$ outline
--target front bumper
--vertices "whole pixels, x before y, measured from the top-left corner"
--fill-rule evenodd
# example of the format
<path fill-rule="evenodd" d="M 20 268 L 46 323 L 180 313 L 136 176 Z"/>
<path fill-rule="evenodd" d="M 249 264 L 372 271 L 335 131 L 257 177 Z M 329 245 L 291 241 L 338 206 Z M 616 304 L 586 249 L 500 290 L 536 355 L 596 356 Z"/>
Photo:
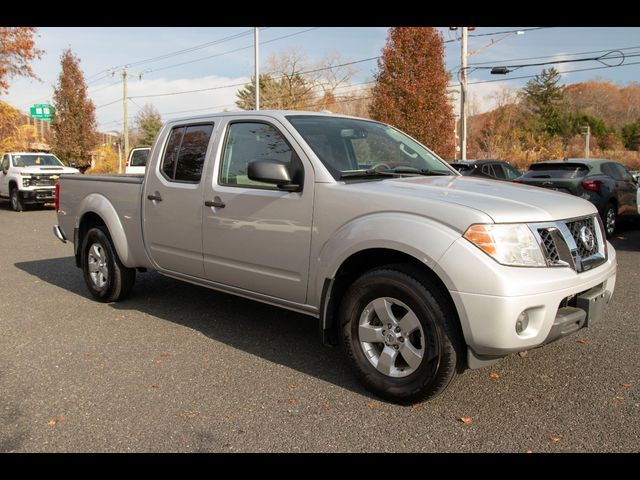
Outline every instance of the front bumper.
<path fill-rule="evenodd" d="M 498 264 L 470 243 L 464 241 L 455 243 L 440 261 L 437 273 L 445 277 L 460 318 L 465 340 L 469 349 L 469 366 L 473 368 L 484 366 L 487 362 L 509 354 L 534 348 L 547 344 L 600 320 L 604 315 L 604 309 L 613 294 L 616 278 L 616 251 L 608 244 L 608 257 L 605 263 L 585 272 L 577 273 L 569 268 L 529 268 L 507 267 Z M 516 332 L 516 322 L 523 311 L 528 315 L 528 326 L 521 332 Z"/>
<path fill-rule="evenodd" d="M 30 190 L 25 190 L 23 189 L 19 191 L 19 195 L 21 196 L 22 202 L 26 204 L 39 203 L 46 203 L 55 201 L 55 187 L 45 187 L 47 188 L 42 188 Z"/>

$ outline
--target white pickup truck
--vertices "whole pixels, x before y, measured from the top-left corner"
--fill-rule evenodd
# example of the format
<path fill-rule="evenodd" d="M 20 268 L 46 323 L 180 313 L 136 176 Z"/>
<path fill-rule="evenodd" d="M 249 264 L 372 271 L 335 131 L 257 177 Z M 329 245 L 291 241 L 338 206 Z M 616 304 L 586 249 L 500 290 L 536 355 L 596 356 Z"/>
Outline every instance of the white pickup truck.
<path fill-rule="evenodd" d="M 165 123 L 155 140 L 144 176 L 63 176 L 58 184 L 56 237 L 73 240 L 76 263 L 82 270 L 89 293 L 101 302 L 119 301 L 131 292 L 137 269 L 153 269 L 164 275 L 318 317 L 323 342 L 342 345 L 358 377 L 368 389 L 390 400 L 405 402 L 431 397 L 444 390 L 459 371 L 492 364 L 505 355 L 545 345 L 600 320 L 613 293 L 616 276 L 616 252 L 607 241 L 594 204 L 580 198 L 539 188 L 462 176 L 427 148 L 393 127 L 364 119 L 308 112 L 227 112 Z"/>
<path fill-rule="evenodd" d="M 3 155 L 0 165 L 0 198 L 9 199 L 13 211 L 22 211 L 27 204 L 41 206 L 48 202 L 54 202 L 54 187 L 61 174 L 78 174 L 79 170 L 65 166 L 55 155 L 39 152 L 10 152 Z"/>

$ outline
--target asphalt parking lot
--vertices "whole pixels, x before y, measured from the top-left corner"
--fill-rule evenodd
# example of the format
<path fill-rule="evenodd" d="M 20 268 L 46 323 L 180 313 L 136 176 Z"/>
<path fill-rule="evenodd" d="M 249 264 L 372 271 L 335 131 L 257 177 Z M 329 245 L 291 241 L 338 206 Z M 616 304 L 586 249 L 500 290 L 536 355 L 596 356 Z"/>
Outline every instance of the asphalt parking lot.
<path fill-rule="evenodd" d="M 60 243 L 50 232 L 56 216 L 52 209 L 13 213 L 6 204 L 0 204 L 0 452 L 118 451 L 245 452 L 349 451 L 502 452 L 640 452 L 640 333 L 640 229 L 624 229 L 613 242 L 618 252 L 617 288 L 604 321 L 547 347 L 507 358 L 492 368 L 465 372 L 444 394 L 430 402 L 402 407 L 371 397 L 356 381 L 339 351 L 321 346 L 315 319 L 148 273 L 140 274 L 130 299 L 110 306 L 92 301 L 72 257 L 72 245 Z"/>

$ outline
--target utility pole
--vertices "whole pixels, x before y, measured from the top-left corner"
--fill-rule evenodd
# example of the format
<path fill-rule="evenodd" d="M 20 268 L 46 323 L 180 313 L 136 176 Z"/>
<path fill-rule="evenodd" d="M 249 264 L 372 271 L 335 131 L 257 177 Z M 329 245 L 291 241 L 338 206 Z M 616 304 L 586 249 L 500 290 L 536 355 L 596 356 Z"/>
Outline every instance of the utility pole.
<path fill-rule="evenodd" d="M 127 100 L 127 77 L 128 75 L 126 70 L 123 70 L 122 74 L 123 76 L 123 125 L 124 147 L 125 155 L 128 155 L 129 149 L 128 121 Z M 118 174 L 122 174 L 122 163 L 120 159 L 119 164 Z"/>
<path fill-rule="evenodd" d="M 254 26 L 254 53 L 255 75 L 255 109 L 256 111 L 260 110 L 259 98 L 260 94 L 259 75 L 259 28 Z"/>
<path fill-rule="evenodd" d="M 590 125 L 585 126 L 587 127 L 583 127 L 583 129 L 587 129 L 584 131 L 585 137 L 585 158 L 589 159 L 590 147 Z"/>
<path fill-rule="evenodd" d="M 461 157 L 463 161 L 467 159 L 466 153 L 467 145 L 467 113 L 466 108 L 467 86 L 467 39 L 468 27 L 462 27 L 461 48 L 461 59 L 460 82 L 461 87 L 460 104 L 460 135 Z"/>

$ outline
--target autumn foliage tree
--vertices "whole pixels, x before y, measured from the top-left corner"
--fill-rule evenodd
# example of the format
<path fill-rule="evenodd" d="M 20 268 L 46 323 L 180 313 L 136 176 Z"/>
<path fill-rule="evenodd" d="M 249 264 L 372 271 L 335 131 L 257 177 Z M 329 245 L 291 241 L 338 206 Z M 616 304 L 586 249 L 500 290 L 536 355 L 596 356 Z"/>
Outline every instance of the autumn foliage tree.
<path fill-rule="evenodd" d="M 137 112 L 135 119 L 135 127 L 138 146 L 151 146 L 156 136 L 162 125 L 162 121 L 161 116 L 157 109 L 151 104 L 146 104 Z"/>
<path fill-rule="evenodd" d="M 452 158 L 454 150 L 453 127 L 453 110 L 447 92 L 449 77 L 445 69 L 443 41 L 442 36 L 434 27 L 395 27 L 390 29 L 386 44 L 382 52 L 382 57 L 378 62 L 379 71 L 375 76 L 375 82 L 372 92 L 372 99 L 369 111 L 372 118 L 392 125 L 408 133 L 445 158 Z"/>
<path fill-rule="evenodd" d="M 8 91 L 9 85 L 9 80 L 15 77 L 20 76 L 32 78 L 37 78 L 30 65 L 32 61 L 41 57 L 44 52 L 36 48 L 34 38 L 37 29 L 33 27 L 0 27 L 0 93 Z"/>
<path fill-rule="evenodd" d="M 95 108 L 94 104 L 87 96 L 87 89 L 83 74 L 79 65 L 80 59 L 71 52 L 69 48 L 61 55 L 61 63 L 62 69 L 54 89 L 53 103 L 56 111 L 52 124 L 53 136 L 52 143 L 53 151 L 64 161 L 75 164 L 79 167 L 86 167 L 90 165 L 90 153 L 95 147 L 97 143 Z"/>

